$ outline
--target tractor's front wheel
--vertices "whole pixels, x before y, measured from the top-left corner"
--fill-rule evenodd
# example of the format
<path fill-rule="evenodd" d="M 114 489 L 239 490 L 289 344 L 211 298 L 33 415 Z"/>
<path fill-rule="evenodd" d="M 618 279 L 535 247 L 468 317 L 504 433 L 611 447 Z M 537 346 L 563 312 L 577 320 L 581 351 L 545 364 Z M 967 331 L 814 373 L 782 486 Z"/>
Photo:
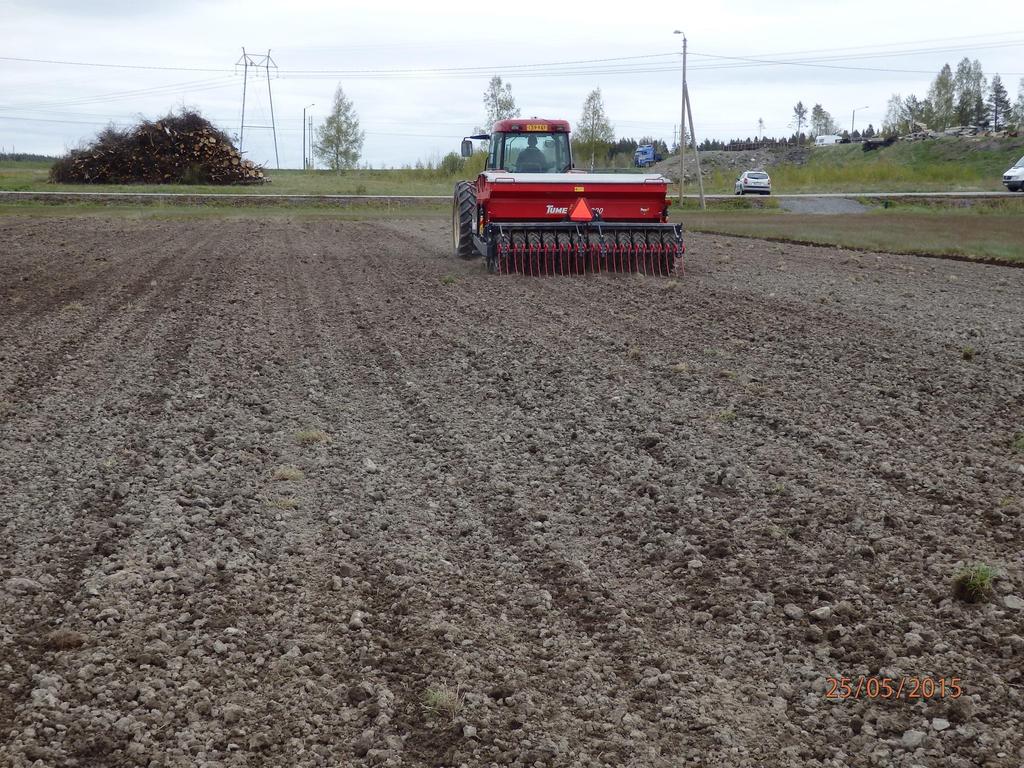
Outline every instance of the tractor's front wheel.
<path fill-rule="evenodd" d="M 455 187 L 453 200 L 452 231 L 454 256 L 468 260 L 478 255 L 473 242 L 474 221 L 476 213 L 476 192 L 473 183 L 468 181 L 459 181 Z"/>

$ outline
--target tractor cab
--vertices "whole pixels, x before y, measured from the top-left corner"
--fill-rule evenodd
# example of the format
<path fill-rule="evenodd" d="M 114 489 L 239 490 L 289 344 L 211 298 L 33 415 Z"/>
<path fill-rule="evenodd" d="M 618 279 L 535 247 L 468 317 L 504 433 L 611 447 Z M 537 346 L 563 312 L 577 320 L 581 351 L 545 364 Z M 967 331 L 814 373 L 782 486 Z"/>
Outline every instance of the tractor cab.
<path fill-rule="evenodd" d="M 486 170 L 501 170 L 513 173 L 563 173 L 572 169 L 572 162 L 568 122 L 563 120 L 545 120 L 532 118 L 502 120 L 495 123 L 490 135 L 484 134 L 468 137 L 462 141 L 462 157 L 469 157 L 473 153 L 472 140 L 490 140 Z"/>

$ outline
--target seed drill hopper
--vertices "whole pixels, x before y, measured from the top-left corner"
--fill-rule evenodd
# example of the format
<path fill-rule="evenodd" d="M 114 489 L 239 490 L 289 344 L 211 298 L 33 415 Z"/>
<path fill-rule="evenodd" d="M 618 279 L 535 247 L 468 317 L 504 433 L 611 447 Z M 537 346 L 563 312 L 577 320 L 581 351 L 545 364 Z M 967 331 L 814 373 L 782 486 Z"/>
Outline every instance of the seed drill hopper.
<path fill-rule="evenodd" d="M 667 179 L 659 174 L 613 173 L 586 173 L 573 169 L 568 121 L 535 119 L 508 119 L 495 123 L 492 133 L 468 137 L 462 141 L 462 156 L 473 156 L 472 140 L 490 140 L 486 168 L 474 181 L 457 182 L 453 202 L 453 243 L 455 256 L 468 259 L 483 256 L 490 273 L 544 276 L 606 272 L 636 272 L 663 277 L 681 272 L 684 247 L 681 225 L 668 223 Z"/>

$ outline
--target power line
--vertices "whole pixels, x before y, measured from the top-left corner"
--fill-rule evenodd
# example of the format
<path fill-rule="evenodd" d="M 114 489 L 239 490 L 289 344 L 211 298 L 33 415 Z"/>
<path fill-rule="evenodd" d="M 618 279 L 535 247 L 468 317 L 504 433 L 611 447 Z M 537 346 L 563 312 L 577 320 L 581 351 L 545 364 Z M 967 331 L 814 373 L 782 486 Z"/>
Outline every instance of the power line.
<path fill-rule="evenodd" d="M 870 67 L 829 65 L 827 61 L 842 61 L 920 55 L 928 53 L 946 53 L 967 50 L 975 51 L 1024 45 L 1024 41 L 1016 40 L 1000 43 L 996 43 L 979 46 L 963 46 L 941 49 L 921 49 L 917 50 L 841 56 L 818 57 L 807 59 L 787 60 L 697 53 L 693 55 L 716 59 L 744 63 L 732 65 L 697 65 L 694 69 L 724 69 L 766 64 L 773 65 L 802 66 L 821 68 L 862 71 L 875 71 L 897 73 L 935 74 L 934 70 L 912 70 L 884 67 Z"/>
<path fill-rule="evenodd" d="M 34 118 L 4 115 L 0 115 L 0 120 L 10 120 L 32 122 L 102 126 L 109 125 L 111 121 L 89 121 L 63 120 L 48 118 Z M 372 131 L 363 131 L 368 136 L 408 137 L 415 138 L 435 138 L 451 140 L 465 131 L 460 131 L 447 134 L 412 133 L 400 132 Z M 278 132 L 293 133 L 300 133 L 300 128 L 281 128 Z"/>
<path fill-rule="evenodd" d="M 834 54 L 845 51 L 863 51 L 871 49 L 879 49 L 920 45 L 928 43 L 972 40 L 982 38 L 1005 37 L 1024 34 L 1024 30 L 1013 30 L 1004 32 L 975 35 L 947 37 L 889 43 L 870 44 L 857 46 L 837 47 L 832 47 L 820 49 L 807 49 L 795 51 L 788 51 L 752 54 L 757 57 L 800 56 L 807 54 L 824 53 Z M 879 50 L 878 55 L 884 55 L 883 51 Z M 936 49 L 941 51 L 947 49 Z"/>
<path fill-rule="evenodd" d="M 7 61 L 56 65 L 125 69 L 171 71 L 213 72 L 222 73 L 232 73 L 234 70 L 217 69 L 211 68 L 179 67 L 148 65 L 121 64 L 86 62 L 28 58 L 22 57 L 6 57 L 0 56 L 0 61 Z"/>
<path fill-rule="evenodd" d="M 8 105 L 0 106 L 0 109 L 30 109 L 54 107 L 77 106 L 100 102 L 105 102 L 137 98 L 143 96 L 155 95 L 182 90 L 199 91 L 211 90 L 229 85 L 234 86 L 236 82 L 234 78 L 214 78 L 206 80 L 191 81 L 160 86 L 152 86 L 130 90 L 111 92 L 92 96 L 45 102 L 38 102 L 18 107 L 13 107 Z"/>
<path fill-rule="evenodd" d="M 279 75 L 300 78 L 323 76 L 368 79 L 376 76 L 389 78 L 427 76 L 467 76 L 472 77 L 499 72 L 513 73 L 517 76 L 527 76 L 531 70 L 556 67 L 571 68 L 544 72 L 537 76 L 588 74 L 632 74 L 675 70 L 675 65 L 667 66 L 660 62 L 651 62 L 651 67 L 636 66 L 642 60 L 678 58 L 679 52 L 666 52 L 619 57 L 608 57 L 560 61 L 476 66 L 378 69 L 345 69 L 339 68 L 280 70 Z M 890 48 L 901 45 L 917 45 L 928 42 L 964 40 L 1018 34 L 1009 32 L 961 37 L 943 38 L 905 43 L 894 43 L 844 48 L 818 49 L 777 54 L 762 54 L 750 57 L 694 52 L 698 56 L 745 63 L 797 66 L 827 66 L 823 62 L 919 55 L 967 50 L 982 50 L 1021 45 L 1021 40 L 989 43 L 889 51 L 881 50 L 850 54 L 837 54 L 837 51 L 861 51 L 872 48 Z M 74 61 L 20 57 L 0 57 L 0 61 L 138 70 L 209 72 L 235 74 L 234 70 L 203 68 Z M 845 67 L 833 66 L 839 69 L 872 70 L 892 72 L 929 73 L 923 70 L 903 70 L 888 68 Z M 771 57 L 826 52 L 832 54 L 828 56 L 813 56 L 806 59 L 780 59 Z M 728 64 L 699 66 L 694 69 L 728 68 Z M 602 68 L 579 68 L 589 64 L 607 65 Z"/>

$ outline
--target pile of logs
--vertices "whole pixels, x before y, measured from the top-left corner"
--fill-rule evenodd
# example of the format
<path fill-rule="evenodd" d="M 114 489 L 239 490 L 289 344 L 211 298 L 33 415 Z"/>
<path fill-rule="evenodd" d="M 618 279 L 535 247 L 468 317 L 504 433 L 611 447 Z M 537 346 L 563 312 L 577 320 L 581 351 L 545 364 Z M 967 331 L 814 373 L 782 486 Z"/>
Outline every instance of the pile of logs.
<path fill-rule="evenodd" d="M 867 152 L 893 145 L 899 138 L 895 136 L 889 136 L 887 137 L 876 137 L 865 139 L 861 142 L 863 152 Z"/>
<path fill-rule="evenodd" d="M 58 183 L 129 184 L 138 183 L 161 184 L 257 184 L 267 182 L 262 167 L 242 158 L 228 136 L 195 112 L 185 111 L 164 117 L 156 121 L 144 121 L 136 127 L 125 129 L 107 128 L 87 147 L 71 151 L 55 162 L 50 171 L 50 181 Z"/>

